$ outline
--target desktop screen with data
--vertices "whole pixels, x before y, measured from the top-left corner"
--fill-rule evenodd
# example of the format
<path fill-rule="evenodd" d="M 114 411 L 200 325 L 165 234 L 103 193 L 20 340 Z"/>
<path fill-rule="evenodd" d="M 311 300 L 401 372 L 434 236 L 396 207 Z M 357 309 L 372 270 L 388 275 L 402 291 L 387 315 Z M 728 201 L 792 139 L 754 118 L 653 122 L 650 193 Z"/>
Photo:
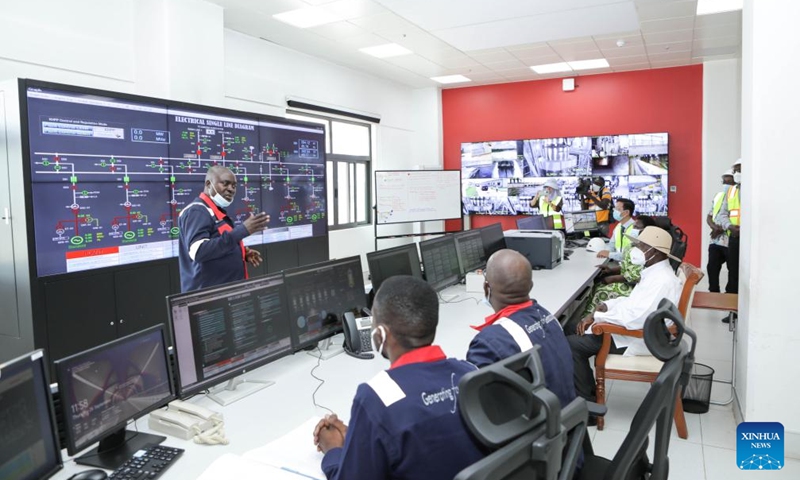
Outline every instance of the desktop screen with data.
<path fill-rule="evenodd" d="M 451 234 L 445 236 L 420 242 L 419 246 L 427 282 L 437 291 L 441 290 L 451 285 L 458 283 L 460 276 L 460 270 L 455 240 Z"/>
<path fill-rule="evenodd" d="M 377 292 L 383 282 L 390 277 L 398 275 L 409 275 L 422 280 L 422 275 L 416 242 L 406 245 L 368 253 L 367 258 L 373 291 Z"/>
<path fill-rule="evenodd" d="M 483 267 L 486 263 L 484 248 L 480 231 L 474 230 L 469 230 L 455 235 L 455 239 L 460 270 L 462 277 L 468 273 Z"/>
<path fill-rule="evenodd" d="M 178 365 L 179 393 L 183 396 L 207 388 L 248 370 L 264 364 L 290 353 L 292 349 L 288 320 L 286 295 L 282 273 L 173 296 L 168 298 L 174 345 Z"/>
<path fill-rule="evenodd" d="M 30 480 L 48 478 L 62 466 L 56 426 L 47 374 L 47 369 L 41 349 L 4 364 L 0 365 L 0 479 Z"/>
<path fill-rule="evenodd" d="M 336 334 L 342 331 L 342 317 L 344 312 L 349 311 L 356 313 L 367 306 L 360 255 L 343 259 L 329 261 L 289 270 L 284 272 L 289 304 L 289 316 L 295 348 L 303 348 Z"/>

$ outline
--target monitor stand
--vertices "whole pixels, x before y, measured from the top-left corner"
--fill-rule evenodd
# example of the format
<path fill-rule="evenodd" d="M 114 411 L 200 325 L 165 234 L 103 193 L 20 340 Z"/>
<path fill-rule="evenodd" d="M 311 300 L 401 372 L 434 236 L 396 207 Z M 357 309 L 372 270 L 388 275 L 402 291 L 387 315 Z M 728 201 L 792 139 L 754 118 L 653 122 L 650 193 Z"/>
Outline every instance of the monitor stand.
<path fill-rule="evenodd" d="M 226 384 L 210 388 L 207 397 L 212 400 L 221 405 L 226 406 L 274 384 L 274 381 L 249 379 L 239 376 L 229 380 Z"/>
<path fill-rule="evenodd" d="M 318 343 L 318 347 L 320 352 L 320 356 L 322 360 L 327 360 L 344 352 L 343 345 L 337 345 L 332 343 L 332 337 L 328 337 Z"/>
<path fill-rule="evenodd" d="M 75 458 L 75 462 L 79 464 L 97 467 L 108 470 L 115 470 L 128 460 L 131 459 L 136 452 L 148 446 L 162 443 L 166 438 L 165 436 L 155 435 L 141 432 L 129 431 L 122 428 L 101 440 L 97 448 L 90 451 L 80 457 Z"/>

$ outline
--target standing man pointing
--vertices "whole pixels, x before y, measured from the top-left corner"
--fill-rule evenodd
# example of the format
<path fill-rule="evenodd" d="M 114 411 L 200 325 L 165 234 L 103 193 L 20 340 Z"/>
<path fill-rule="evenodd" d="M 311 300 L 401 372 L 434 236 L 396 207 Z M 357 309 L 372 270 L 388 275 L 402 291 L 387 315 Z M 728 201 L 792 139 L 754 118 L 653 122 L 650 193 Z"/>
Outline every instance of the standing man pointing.
<path fill-rule="evenodd" d="M 260 232 L 266 228 L 270 218 L 266 213 L 252 214 L 240 225 L 234 227 L 234 223 L 224 210 L 232 203 L 236 190 L 236 177 L 230 169 L 222 166 L 213 166 L 207 171 L 204 190 L 195 201 L 186 206 L 180 213 L 178 223 L 180 229 L 179 246 L 179 260 L 181 280 L 181 291 L 185 292 L 245 279 L 247 278 L 247 262 L 256 267 L 263 261 L 259 252 L 244 246 L 243 239 L 252 234 Z"/>

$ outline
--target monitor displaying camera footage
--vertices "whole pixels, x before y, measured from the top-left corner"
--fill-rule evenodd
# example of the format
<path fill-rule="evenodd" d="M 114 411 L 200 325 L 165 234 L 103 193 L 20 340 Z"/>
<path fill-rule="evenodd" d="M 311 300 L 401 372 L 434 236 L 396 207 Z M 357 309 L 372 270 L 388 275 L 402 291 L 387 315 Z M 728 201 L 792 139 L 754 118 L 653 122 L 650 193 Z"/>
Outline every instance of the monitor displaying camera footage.
<path fill-rule="evenodd" d="M 563 200 L 562 212 L 576 212 L 586 209 L 586 194 L 581 185 L 591 184 L 593 177 L 601 177 L 614 198 L 629 198 L 635 202 L 637 213 L 664 217 L 668 212 L 668 186 L 669 152 L 667 133 L 646 133 L 585 137 L 571 137 L 468 143 L 461 144 L 462 176 L 462 208 L 465 215 L 477 214 L 494 215 L 539 215 L 538 205 L 531 206 L 531 201 L 543 190 L 545 182 L 552 181 L 558 185 L 557 195 Z"/>

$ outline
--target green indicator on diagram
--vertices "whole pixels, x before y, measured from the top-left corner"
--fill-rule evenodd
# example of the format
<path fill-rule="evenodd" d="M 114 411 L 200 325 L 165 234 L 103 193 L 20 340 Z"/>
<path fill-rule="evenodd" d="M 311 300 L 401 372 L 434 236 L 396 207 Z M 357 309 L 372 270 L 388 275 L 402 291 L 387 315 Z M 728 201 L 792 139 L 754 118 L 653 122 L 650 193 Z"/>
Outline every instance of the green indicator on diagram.
<path fill-rule="evenodd" d="M 84 238 L 79 236 L 75 236 L 70 239 L 70 243 L 73 245 L 77 245 L 75 246 L 82 245 L 84 242 Z"/>
<path fill-rule="evenodd" d="M 128 240 L 132 240 L 136 238 L 136 234 L 132 231 L 126 231 L 125 233 L 124 231 L 123 237 Z"/>
<path fill-rule="evenodd" d="M 179 227 L 172 227 L 170 230 L 170 232 L 171 234 L 176 236 L 179 235 L 180 229 L 179 231 Z"/>
<path fill-rule="evenodd" d="M 49 166 L 50 164 L 51 163 L 47 160 L 43 160 L 42 164 L 45 166 Z"/>
<path fill-rule="evenodd" d="M 71 176 L 70 178 L 70 182 L 74 184 L 77 183 L 77 176 Z"/>
<path fill-rule="evenodd" d="M 129 176 L 125 175 L 123 179 L 125 183 L 128 183 L 130 181 Z"/>
<path fill-rule="evenodd" d="M 171 183 L 175 183 L 176 181 L 176 177 L 174 176 L 170 176 L 170 181 Z"/>

